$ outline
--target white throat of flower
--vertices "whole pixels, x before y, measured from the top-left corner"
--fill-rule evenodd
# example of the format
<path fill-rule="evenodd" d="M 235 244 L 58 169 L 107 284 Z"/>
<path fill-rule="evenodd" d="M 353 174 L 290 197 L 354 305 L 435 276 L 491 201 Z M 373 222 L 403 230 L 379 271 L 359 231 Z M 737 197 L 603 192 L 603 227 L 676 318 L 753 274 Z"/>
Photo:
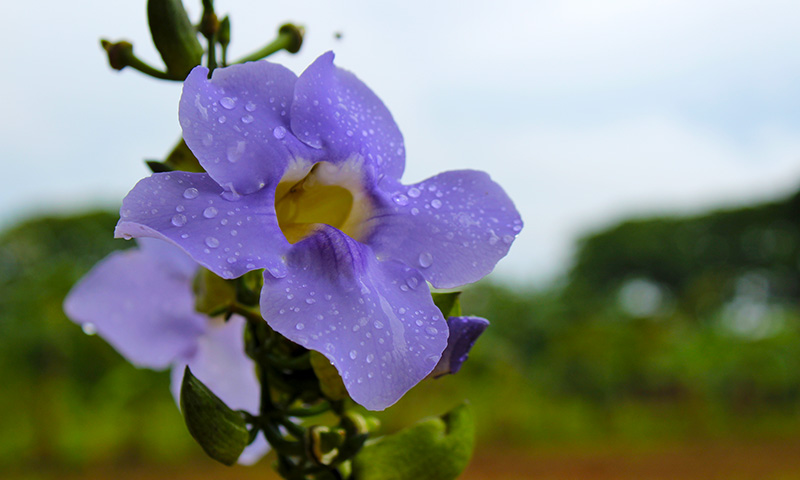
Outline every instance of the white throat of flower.
<path fill-rule="evenodd" d="M 373 207 L 372 202 L 363 185 L 363 158 L 355 157 L 337 165 L 327 162 L 312 163 L 302 160 L 295 160 L 289 167 L 276 188 L 275 199 L 275 209 L 279 226 L 288 241 L 293 244 L 312 234 L 320 224 L 326 224 L 336 228 L 355 240 L 361 240 L 366 234 L 366 220 L 370 218 Z"/>

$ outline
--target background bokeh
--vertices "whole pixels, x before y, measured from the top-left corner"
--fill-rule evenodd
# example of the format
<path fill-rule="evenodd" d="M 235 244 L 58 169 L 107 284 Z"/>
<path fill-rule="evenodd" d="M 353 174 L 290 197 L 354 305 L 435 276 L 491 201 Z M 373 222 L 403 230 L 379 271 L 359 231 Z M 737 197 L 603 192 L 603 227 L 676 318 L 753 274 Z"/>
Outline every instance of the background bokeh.
<path fill-rule="evenodd" d="M 320 53 L 333 48 L 339 65 L 354 71 L 385 100 L 404 134 L 409 155 L 405 182 L 415 182 L 446 169 L 475 168 L 488 171 L 513 197 L 527 225 L 508 256 L 486 282 L 468 288 L 463 297 L 465 310 L 493 321 L 460 375 L 423 384 L 382 417 L 387 431 L 470 398 L 478 413 L 480 444 L 468 478 L 800 478 L 800 313 L 798 309 L 800 246 L 800 94 L 800 31 L 796 27 L 800 4 L 778 1 L 629 1 L 369 2 L 254 2 L 217 0 L 217 11 L 232 15 L 234 59 L 271 40 L 278 25 L 289 20 L 306 25 L 308 34 L 301 54 L 273 56 L 299 73 Z M 46 2 L 33 6 L 20 1 L 6 6 L 5 74 L 0 79 L 5 114 L 0 119 L 4 171 L 0 193 L 0 477 L 6 478 L 202 478 L 265 478 L 268 461 L 253 469 L 216 470 L 189 438 L 168 391 L 166 374 L 133 369 L 99 338 L 86 336 L 61 313 L 61 301 L 72 284 L 106 253 L 129 245 L 111 237 L 120 199 L 146 171 L 143 158 L 162 158 L 178 137 L 177 104 L 181 85 L 154 81 L 130 71 L 110 71 L 97 38 L 129 39 L 139 55 L 157 64 L 157 54 L 149 43 L 143 2 Z M 188 10 L 197 17 L 200 2 L 186 1 Z"/>

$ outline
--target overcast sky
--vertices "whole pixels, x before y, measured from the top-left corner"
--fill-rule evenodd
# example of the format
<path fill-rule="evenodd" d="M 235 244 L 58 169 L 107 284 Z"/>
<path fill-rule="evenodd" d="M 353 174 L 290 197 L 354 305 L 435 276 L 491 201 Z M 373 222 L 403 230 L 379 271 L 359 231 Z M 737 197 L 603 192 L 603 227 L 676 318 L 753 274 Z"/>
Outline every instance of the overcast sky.
<path fill-rule="evenodd" d="M 233 29 L 231 59 L 243 55 L 272 39 L 279 24 L 290 20 L 307 26 L 306 42 L 299 55 L 280 54 L 270 57 L 299 73 L 321 53 L 334 49 L 337 64 L 356 73 L 385 101 L 404 134 L 408 155 L 404 181 L 410 184 L 447 169 L 474 168 L 488 171 L 513 197 L 527 225 L 495 275 L 504 279 L 546 281 L 566 269 L 577 236 L 632 215 L 690 212 L 781 197 L 800 185 L 800 2 L 771 0 L 637 1 L 465 1 L 407 0 L 395 2 L 315 0 L 287 2 L 216 0 L 218 12 L 231 14 Z M 76 211 L 93 205 L 117 206 L 124 195 L 147 171 L 141 159 L 163 157 L 180 134 L 176 111 L 181 85 L 151 80 L 133 71 L 111 72 L 97 41 L 100 37 L 131 40 L 138 55 L 157 65 L 160 59 L 149 42 L 144 1 L 47 0 L 35 3 L 10 1 L 4 8 L 3 74 L 0 79 L 4 108 L 0 118 L 4 173 L 0 190 L 0 225 L 7 225 L 31 212 Z M 201 1 L 185 0 L 195 17 Z"/>

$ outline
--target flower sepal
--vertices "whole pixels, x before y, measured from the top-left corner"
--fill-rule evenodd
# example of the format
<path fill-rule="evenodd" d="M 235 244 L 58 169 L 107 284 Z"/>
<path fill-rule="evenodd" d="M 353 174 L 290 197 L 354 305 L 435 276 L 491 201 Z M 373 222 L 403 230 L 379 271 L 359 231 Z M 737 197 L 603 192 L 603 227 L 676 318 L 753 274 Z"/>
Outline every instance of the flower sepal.
<path fill-rule="evenodd" d="M 224 279 L 218 276 L 209 270 L 204 268 L 199 268 L 197 273 L 194 278 L 192 287 L 195 294 L 195 310 L 213 317 L 230 311 L 232 306 L 236 304 L 237 296 L 237 289 L 236 282 Z"/>
<path fill-rule="evenodd" d="M 399 432 L 368 442 L 356 456 L 353 463 L 353 479 L 358 480 L 448 480 L 457 478 L 466 467 L 472 455 L 475 437 L 475 426 L 471 408 L 466 404 L 462 404 L 443 416 L 424 420 Z"/>
<path fill-rule="evenodd" d="M 444 317 L 445 318 L 453 316 L 460 316 L 462 313 L 460 302 L 460 296 L 462 292 L 458 291 L 457 292 L 439 293 L 432 293 L 433 302 L 439 309 Z"/>
<path fill-rule="evenodd" d="M 187 428 L 192 436 L 210 457 L 226 465 L 233 465 L 251 441 L 251 434 L 248 430 L 245 419 L 240 413 L 231 409 L 205 385 L 193 375 L 187 365 L 184 372 L 180 396 L 180 406 Z"/>

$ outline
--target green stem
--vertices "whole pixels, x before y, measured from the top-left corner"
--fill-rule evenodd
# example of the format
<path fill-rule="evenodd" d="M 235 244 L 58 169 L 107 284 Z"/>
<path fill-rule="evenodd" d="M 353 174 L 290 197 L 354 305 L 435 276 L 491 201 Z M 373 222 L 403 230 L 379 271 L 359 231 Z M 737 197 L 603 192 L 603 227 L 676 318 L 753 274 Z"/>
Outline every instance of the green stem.
<path fill-rule="evenodd" d="M 249 322 L 258 324 L 265 323 L 265 321 L 261 315 L 246 307 L 238 304 L 231 304 L 228 308 L 229 311 L 234 314 L 237 314 L 243 317 Z"/>
<path fill-rule="evenodd" d="M 315 416 L 329 411 L 331 407 L 329 403 L 325 401 L 311 407 L 305 408 L 287 409 L 285 412 L 287 416 L 298 417 L 306 417 Z"/>
<path fill-rule="evenodd" d="M 208 40 L 208 45 L 207 66 L 209 70 L 209 73 L 213 72 L 217 67 L 216 54 L 217 34 L 215 33 Z"/>
<path fill-rule="evenodd" d="M 164 80 L 183 81 L 184 79 L 159 70 L 149 65 L 135 56 L 131 56 L 128 61 L 128 66 L 142 73 L 155 78 Z"/>
<path fill-rule="evenodd" d="M 281 50 L 286 50 L 291 53 L 295 53 L 299 50 L 303 37 L 303 29 L 290 24 L 286 24 L 279 29 L 279 33 L 276 39 L 272 42 L 259 50 L 248 55 L 234 62 L 236 64 L 260 60 Z"/>

